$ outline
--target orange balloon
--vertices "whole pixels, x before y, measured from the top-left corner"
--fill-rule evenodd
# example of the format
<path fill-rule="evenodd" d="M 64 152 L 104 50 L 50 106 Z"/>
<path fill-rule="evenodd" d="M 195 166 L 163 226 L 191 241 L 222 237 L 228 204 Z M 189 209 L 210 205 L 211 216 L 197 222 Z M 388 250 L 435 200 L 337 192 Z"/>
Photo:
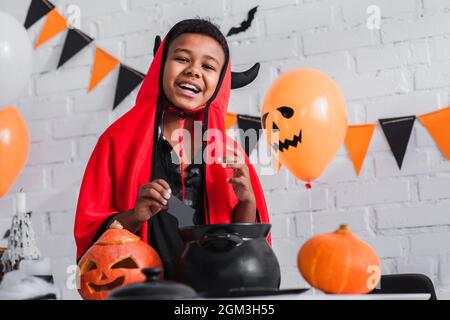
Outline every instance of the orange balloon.
<path fill-rule="evenodd" d="M 262 127 L 265 133 L 266 139 L 279 162 L 298 178 L 305 181 L 311 181 L 320 176 L 339 150 L 345 139 L 347 128 L 347 113 L 345 99 L 339 88 L 329 76 L 322 72 L 314 69 L 300 68 L 288 72 L 280 76 L 270 88 L 265 98 L 261 115 Z"/>
<path fill-rule="evenodd" d="M 13 183 L 21 171 L 28 157 L 29 152 L 30 140 L 27 125 L 25 121 L 17 110 L 13 107 L 7 107 L 0 111 L 0 197 L 6 194 Z"/>

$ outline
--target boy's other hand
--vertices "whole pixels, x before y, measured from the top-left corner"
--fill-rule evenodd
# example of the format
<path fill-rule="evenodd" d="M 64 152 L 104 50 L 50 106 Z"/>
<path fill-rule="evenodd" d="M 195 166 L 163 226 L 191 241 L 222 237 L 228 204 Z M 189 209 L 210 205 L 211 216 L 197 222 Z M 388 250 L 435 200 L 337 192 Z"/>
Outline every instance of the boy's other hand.
<path fill-rule="evenodd" d="M 255 199 L 251 184 L 249 170 L 245 162 L 245 158 L 241 151 L 227 146 L 228 155 L 226 159 L 219 159 L 219 160 L 224 168 L 232 168 L 234 171 L 234 176 L 226 180 L 232 184 L 235 193 L 238 199 L 242 203 L 255 203 Z"/>
<path fill-rule="evenodd" d="M 146 221 L 162 209 L 167 209 L 167 201 L 171 195 L 171 190 L 169 185 L 164 179 L 158 179 L 148 183 L 140 186 L 139 189 L 135 204 L 134 211 L 135 218 L 140 222 Z"/>

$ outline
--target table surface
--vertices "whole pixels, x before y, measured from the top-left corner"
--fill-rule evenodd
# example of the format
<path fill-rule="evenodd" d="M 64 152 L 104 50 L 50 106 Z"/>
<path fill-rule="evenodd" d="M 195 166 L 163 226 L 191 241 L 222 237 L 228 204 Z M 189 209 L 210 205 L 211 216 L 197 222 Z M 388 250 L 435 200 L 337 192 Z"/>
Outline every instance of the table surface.
<path fill-rule="evenodd" d="M 237 299 L 257 300 L 430 300 L 430 294 L 368 294 L 364 295 L 344 294 L 337 295 L 337 294 L 311 295 L 299 294 L 288 295 L 266 296 L 258 297 L 239 298 Z"/>
<path fill-rule="evenodd" d="M 208 298 L 208 300 L 224 300 L 222 299 L 231 300 L 430 300 L 430 293 L 406 294 L 326 294 L 318 290 L 311 289 L 303 293 L 291 294 L 274 295 L 260 296 L 244 297 L 228 298 Z"/>

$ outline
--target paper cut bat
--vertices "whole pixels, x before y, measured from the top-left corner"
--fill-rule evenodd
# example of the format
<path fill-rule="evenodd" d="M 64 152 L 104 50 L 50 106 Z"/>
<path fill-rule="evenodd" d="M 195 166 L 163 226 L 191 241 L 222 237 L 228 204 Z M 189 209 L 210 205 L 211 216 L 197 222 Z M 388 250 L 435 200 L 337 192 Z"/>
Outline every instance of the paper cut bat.
<path fill-rule="evenodd" d="M 180 200 L 175 196 L 171 196 L 168 201 L 168 207 L 167 212 L 171 214 L 177 218 L 179 227 L 180 228 L 193 225 L 193 216 L 195 212 L 196 211 L 192 208 L 186 205 Z"/>
<path fill-rule="evenodd" d="M 245 31 L 250 28 L 251 25 L 254 19 L 255 14 L 257 10 L 258 6 L 257 6 L 253 8 L 248 12 L 247 19 L 242 22 L 241 23 L 239 27 L 232 27 L 229 31 L 227 35 L 228 36 L 235 34 L 237 34 Z"/>

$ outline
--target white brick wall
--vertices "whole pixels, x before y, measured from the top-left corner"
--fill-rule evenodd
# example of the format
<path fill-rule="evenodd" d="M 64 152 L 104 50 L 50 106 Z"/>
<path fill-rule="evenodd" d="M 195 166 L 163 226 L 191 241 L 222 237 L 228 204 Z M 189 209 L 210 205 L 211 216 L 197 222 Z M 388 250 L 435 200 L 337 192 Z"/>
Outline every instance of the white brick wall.
<path fill-rule="evenodd" d="M 327 26 L 331 24 L 331 7 L 327 5 L 315 5 L 317 4 L 309 5 L 310 4 L 299 7 L 298 9 L 293 9 L 289 7 L 275 11 L 266 16 L 266 24 L 267 34 L 272 35 L 285 35 L 297 30 L 301 30 L 314 29 L 312 28 Z M 283 20 L 283 24 L 279 22 Z"/>
<path fill-rule="evenodd" d="M 378 34 L 364 27 L 359 27 L 351 30 L 331 30 L 327 32 L 310 33 L 303 35 L 304 43 L 304 51 L 305 55 L 309 55 L 326 52 L 343 50 L 351 48 L 369 46 L 378 43 Z"/>
<path fill-rule="evenodd" d="M 423 38 L 428 38 L 432 36 L 447 34 L 450 30 L 450 25 L 448 24 L 449 14 L 447 13 L 440 13 L 436 14 L 431 14 L 426 16 L 413 19 L 403 20 L 388 22 L 382 27 L 381 33 L 383 42 L 398 42 L 408 40 Z"/>
<path fill-rule="evenodd" d="M 246 32 L 229 38 L 234 70 L 242 70 L 257 61 L 261 62 L 260 76 L 252 85 L 232 93 L 229 110 L 245 114 L 258 115 L 267 89 L 280 73 L 298 67 L 311 67 L 321 69 L 335 79 L 347 98 L 350 123 L 377 123 L 377 118 L 426 113 L 450 104 L 449 90 L 450 86 L 450 2 L 446 0 L 250 0 L 186 0 L 181 2 L 173 0 L 53 0 L 62 12 L 71 4 L 80 6 L 82 30 L 95 38 L 96 44 L 142 72 L 146 72 L 151 61 L 154 36 L 165 34 L 172 24 L 183 18 L 198 16 L 208 16 L 221 26 L 224 33 L 242 21 L 251 7 L 259 6 L 253 26 Z M 274 247 L 282 266 L 282 287 L 307 286 L 296 268 L 296 257 L 301 245 L 314 235 L 332 231 L 342 223 L 348 223 L 355 233 L 374 247 L 381 259 L 383 273 L 420 272 L 429 275 L 435 283 L 439 297 L 450 299 L 450 166 L 421 124 L 417 120 L 400 172 L 381 129 L 376 130 L 359 178 L 355 173 L 345 149 L 341 150 L 310 191 L 284 168 L 278 175 L 261 177 L 273 226 L 272 230 Z M 30 157 L 25 168 L 11 189 L 11 193 L 0 199 L 0 235 L 8 228 L 16 206 L 13 193 L 23 187 L 28 194 L 28 204 L 33 213 L 33 224 L 41 251 L 52 258 L 54 275 L 65 299 L 79 298 L 77 292 L 66 288 L 67 266 L 74 263 L 73 221 L 77 198 L 84 169 L 99 135 L 108 125 L 132 106 L 137 90 L 112 113 L 112 108 L 117 71 L 112 72 L 91 94 L 86 94 L 94 51 L 91 45 L 61 68 L 55 70 L 66 33 L 62 33 L 33 52 L 33 74 L 29 85 L 15 103 L 27 121 L 31 135 Z M 30 0 L 16 1 L 0 0 L 0 9 L 12 13 L 20 22 L 24 20 Z M 368 30 L 366 26 L 368 5 L 378 5 L 381 10 L 381 29 Z M 28 31 L 33 44 L 43 24 L 43 19 Z"/>

